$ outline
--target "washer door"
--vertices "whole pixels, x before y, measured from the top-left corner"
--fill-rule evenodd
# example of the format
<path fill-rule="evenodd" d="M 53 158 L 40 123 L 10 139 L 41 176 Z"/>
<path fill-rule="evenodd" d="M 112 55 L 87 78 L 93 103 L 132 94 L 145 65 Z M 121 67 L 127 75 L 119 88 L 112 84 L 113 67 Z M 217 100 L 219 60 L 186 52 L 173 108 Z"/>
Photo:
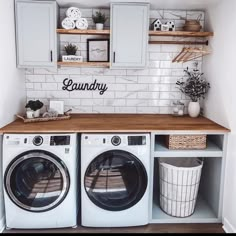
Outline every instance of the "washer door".
<path fill-rule="evenodd" d="M 23 153 L 15 158 L 10 164 L 5 172 L 5 176 L 4 180 L 6 192 L 7 192 L 11 200 L 17 205 L 23 209 L 33 212 L 40 212 L 47 211 L 54 208 L 63 201 L 68 192 L 70 183 L 69 178 L 69 174 L 67 169 L 63 163 L 58 157 L 51 153 L 46 151 L 38 150 L 34 150 Z"/>
<path fill-rule="evenodd" d="M 128 152 L 120 150 L 112 150 L 103 153 L 96 157 L 90 164 L 87 169 L 85 174 L 84 181 L 85 190 L 87 194 L 91 201 L 99 207 L 106 210 L 113 211 L 119 211 L 127 209 L 135 205 L 143 196 L 146 190 L 148 181 L 147 178 L 147 174 L 145 168 L 138 158 L 132 154 Z"/>

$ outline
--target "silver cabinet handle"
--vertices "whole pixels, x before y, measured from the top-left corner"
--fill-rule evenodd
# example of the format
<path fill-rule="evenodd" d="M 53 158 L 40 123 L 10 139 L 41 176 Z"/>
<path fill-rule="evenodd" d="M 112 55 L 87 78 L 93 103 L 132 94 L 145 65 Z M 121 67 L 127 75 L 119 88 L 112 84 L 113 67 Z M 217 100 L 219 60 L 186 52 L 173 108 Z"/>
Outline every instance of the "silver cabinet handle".
<path fill-rule="evenodd" d="M 51 62 L 53 62 L 53 51 L 51 49 L 50 54 L 51 58 Z"/>

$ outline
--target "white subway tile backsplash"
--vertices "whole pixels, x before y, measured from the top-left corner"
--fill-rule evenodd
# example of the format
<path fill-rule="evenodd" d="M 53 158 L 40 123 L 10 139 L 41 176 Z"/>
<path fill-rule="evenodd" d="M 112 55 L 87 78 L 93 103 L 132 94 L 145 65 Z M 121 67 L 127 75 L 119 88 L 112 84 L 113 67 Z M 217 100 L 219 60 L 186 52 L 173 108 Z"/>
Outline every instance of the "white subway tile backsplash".
<path fill-rule="evenodd" d="M 95 99 L 97 100 L 93 99 L 81 99 L 81 105 L 84 106 L 103 106 L 104 104 L 104 99 Z"/>
<path fill-rule="evenodd" d="M 132 99 L 137 98 L 137 92 L 122 92 L 118 91 L 120 92 L 115 92 L 115 99 L 118 98 L 123 98 L 130 99 L 131 98 Z"/>
<path fill-rule="evenodd" d="M 135 107 L 125 107 L 121 106 L 123 107 L 115 107 L 115 113 L 127 113 L 128 114 L 133 113 L 137 113 L 137 108 Z"/>
<path fill-rule="evenodd" d="M 148 91 L 148 85 L 146 84 L 127 84 L 127 91 Z"/>
<path fill-rule="evenodd" d="M 96 113 L 114 113 L 115 112 L 115 108 L 112 106 L 97 106 L 93 107 L 93 112 Z"/>
<path fill-rule="evenodd" d="M 137 107 L 137 113 L 139 113 L 144 114 L 142 113 L 147 114 L 156 114 L 160 113 L 160 108 L 155 106 L 151 107 Z"/>
<path fill-rule="evenodd" d="M 176 81 L 182 78 L 187 78 L 183 70 L 187 68 L 194 69 L 193 61 L 182 63 L 172 63 L 172 59 L 180 52 L 185 45 L 153 44 L 149 44 L 147 55 L 147 67 L 144 69 L 112 69 L 101 67 L 61 67 L 48 69 L 40 68 L 25 69 L 25 79 L 27 95 L 27 100 L 34 99 L 39 99 L 43 101 L 45 105 L 48 105 L 50 99 L 63 100 L 65 103 L 65 110 L 72 108 L 72 113 L 146 113 L 151 114 L 162 113 L 160 114 L 172 113 L 173 101 L 180 100 L 187 105 L 190 99 L 182 94 L 176 86 Z M 176 30 L 181 30 L 185 22 L 181 17 L 189 19 L 196 19 L 202 13 L 202 17 L 200 23 L 204 26 L 204 12 L 200 11 L 164 10 L 155 9 L 157 10 L 150 10 L 150 23 L 158 18 L 165 22 L 170 20 L 175 22 Z M 87 61 L 87 39 L 96 38 L 108 38 L 108 36 L 86 35 L 60 34 L 60 55 L 65 55 L 64 45 L 70 42 L 76 44 L 78 47 L 77 55 L 83 55 L 83 61 Z M 108 87 L 108 89 L 101 95 L 99 90 L 88 91 L 76 90 L 70 92 L 62 89 L 64 79 L 68 78 L 74 81 L 73 82 L 78 84 L 91 83 L 95 81 Z M 82 16 L 88 20 L 89 25 L 89 29 L 95 28 L 91 15 L 99 9 L 85 9 L 81 8 Z M 148 38 L 153 41 L 162 40 L 186 40 L 195 41 L 195 38 L 161 37 L 152 36 Z M 67 8 L 60 10 L 60 19 L 64 19 Z M 109 18 L 110 14 L 109 9 L 101 9 Z M 202 58 L 197 59 L 200 70 L 202 66 Z M 108 18 L 104 28 L 109 28 L 110 22 Z"/>
<path fill-rule="evenodd" d="M 69 98 L 69 92 L 65 91 L 48 91 L 46 92 L 47 98 L 51 99 L 55 99 L 53 98 L 58 99 Z"/>
<path fill-rule="evenodd" d="M 32 83 L 45 82 L 45 75 L 26 75 L 26 77 L 25 82 L 28 83 L 28 82 Z"/>
<path fill-rule="evenodd" d="M 131 83 L 138 83 L 138 76 L 116 76 L 116 83 L 124 83 L 126 84 Z"/>

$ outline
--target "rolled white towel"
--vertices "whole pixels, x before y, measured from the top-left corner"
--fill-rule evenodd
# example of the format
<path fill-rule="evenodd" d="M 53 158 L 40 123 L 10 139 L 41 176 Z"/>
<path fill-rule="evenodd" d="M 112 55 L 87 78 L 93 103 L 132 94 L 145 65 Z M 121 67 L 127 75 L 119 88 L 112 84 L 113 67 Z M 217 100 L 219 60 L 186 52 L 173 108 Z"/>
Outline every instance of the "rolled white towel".
<path fill-rule="evenodd" d="M 75 21 L 81 18 L 81 10 L 80 12 L 79 8 L 73 7 L 69 7 L 71 8 L 68 8 L 66 12 L 66 16 L 70 18 Z"/>
<path fill-rule="evenodd" d="M 66 29 L 74 29 L 75 27 L 75 22 L 68 17 L 67 17 L 61 22 L 63 23 L 61 23 L 63 28 Z"/>
<path fill-rule="evenodd" d="M 88 28 L 88 23 L 86 19 L 85 18 L 81 18 L 77 20 L 76 23 L 76 28 L 79 29 L 83 30 Z"/>

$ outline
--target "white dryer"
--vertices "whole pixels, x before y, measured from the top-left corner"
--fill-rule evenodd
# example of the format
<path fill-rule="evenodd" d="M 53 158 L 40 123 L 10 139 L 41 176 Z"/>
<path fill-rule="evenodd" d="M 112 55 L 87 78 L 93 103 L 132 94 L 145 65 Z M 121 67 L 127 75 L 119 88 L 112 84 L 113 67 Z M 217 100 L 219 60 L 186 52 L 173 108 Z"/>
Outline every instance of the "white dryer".
<path fill-rule="evenodd" d="M 95 227 L 116 227 L 135 226 L 148 224 L 149 220 L 149 195 L 150 173 L 150 134 L 82 134 L 81 139 L 81 222 L 82 226 Z"/>
<path fill-rule="evenodd" d="M 77 225 L 77 214 L 78 210 L 77 203 L 77 162 L 78 158 L 77 151 L 77 134 L 5 134 L 3 140 L 3 160 L 4 194 L 6 221 L 7 228 L 19 228 L 28 229 L 32 228 L 36 229 L 49 228 L 72 227 Z"/>

